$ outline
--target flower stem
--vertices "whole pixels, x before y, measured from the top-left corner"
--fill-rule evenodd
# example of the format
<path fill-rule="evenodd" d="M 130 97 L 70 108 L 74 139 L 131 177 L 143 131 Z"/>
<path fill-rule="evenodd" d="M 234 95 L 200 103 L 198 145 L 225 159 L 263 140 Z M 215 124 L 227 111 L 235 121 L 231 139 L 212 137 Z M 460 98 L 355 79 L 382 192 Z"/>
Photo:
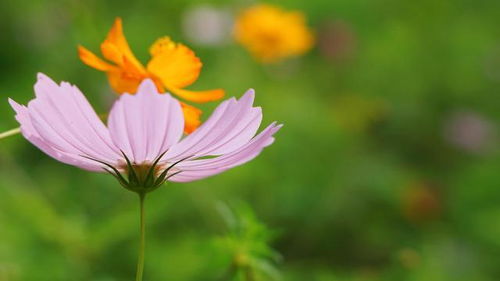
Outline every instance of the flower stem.
<path fill-rule="evenodd" d="M 1 139 L 11 136 L 15 135 L 21 132 L 20 127 L 6 131 L 2 133 L 0 133 L 0 139 Z"/>
<path fill-rule="evenodd" d="M 146 194 L 144 193 L 139 193 L 140 203 L 140 241 L 138 259 L 137 268 L 136 281 L 142 281 L 143 279 L 144 264 L 145 240 L 145 216 L 144 203 Z"/>

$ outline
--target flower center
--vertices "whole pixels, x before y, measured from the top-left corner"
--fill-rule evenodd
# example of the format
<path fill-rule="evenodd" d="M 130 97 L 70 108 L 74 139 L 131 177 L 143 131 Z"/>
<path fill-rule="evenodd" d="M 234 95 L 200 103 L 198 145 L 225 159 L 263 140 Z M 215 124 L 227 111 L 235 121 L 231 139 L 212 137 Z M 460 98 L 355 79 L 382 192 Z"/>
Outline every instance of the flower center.
<path fill-rule="evenodd" d="M 161 158 L 165 155 L 166 151 L 159 155 L 152 163 L 148 162 L 144 162 L 139 164 L 131 162 L 125 153 L 121 151 L 125 161 L 115 167 L 112 165 L 103 161 L 85 156 L 81 156 L 90 160 L 95 161 L 104 165 L 103 169 L 107 172 L 115 177 L 124 188 L 142 195 L 155 190 L 168 180 L 171 177 L 181 172 L 181 170 L 174 168 L 179 163 L 192 157 L 191 156 L 181 159 L 173 163 L 159 163 Z"/>
<path fill-rule="evenodd" d="M 137 163 L 132 163 L 131 168 L 135 174 L 139 183 L 145 183 L 147 179 L 150 172 L 152 173 L 151 177 L 155 178 L 160 174 L 164 166 L 159 164 L 153 166 L 153 163 L 143 162 L 145 163 L 135 164 Z M 131 172 L 128 165 L 126 163 L 121 167 L 120 168 L 129 176 Z"/>

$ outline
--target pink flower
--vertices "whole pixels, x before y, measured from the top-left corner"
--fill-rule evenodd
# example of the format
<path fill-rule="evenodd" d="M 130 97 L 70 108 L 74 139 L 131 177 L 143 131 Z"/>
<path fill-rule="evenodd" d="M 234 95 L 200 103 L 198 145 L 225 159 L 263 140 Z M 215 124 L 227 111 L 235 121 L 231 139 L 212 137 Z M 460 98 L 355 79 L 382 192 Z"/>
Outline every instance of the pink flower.
<path fill-rule="evenodd" d="M 35 89 L 36 98 L 30 101 L 26 107 L 8 99 L 17 114 L 16 119 L 20 123 L 23 136 L 29 141 L 50 156 L 61 162 L 92 171 L 106 171 L 112 174 L 127 188 L 136 192 L 148 192 L 154 190 L 166 181 L 187 182 L 209 177 L 249 161 L 255 157 L 274 140 L 273 136 L 282 126 L 275 123 L 271 124 L 255 137 L 262 120 L 261 107 L 253 107 L 254 91 L 249 89 L 240 100 L 232 98 L 221 103 L 206 122 L 190 135 L 183 137 L 184 119 L 179 102 L 168 94 L 159 94 L 152 80 L 144 80 L 135 95 L 124 94 L 115 103 L 110 111 L 107 127 L 100 119 L 84 96 L 77 87 L 65 82 L 58 85 L 47 76 L 39 74 Z"/>

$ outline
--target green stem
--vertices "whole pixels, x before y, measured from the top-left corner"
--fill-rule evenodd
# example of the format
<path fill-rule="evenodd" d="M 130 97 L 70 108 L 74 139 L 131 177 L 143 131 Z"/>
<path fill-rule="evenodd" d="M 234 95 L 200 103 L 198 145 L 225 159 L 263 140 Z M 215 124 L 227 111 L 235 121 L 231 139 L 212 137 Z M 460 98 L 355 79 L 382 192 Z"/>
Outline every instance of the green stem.
<path fill-rule="evenodd" d="M 138 259 L 137 268 L 136 281 L 142 281 L 143 279 L 144 265 L 144 261 L 145 255 L 144 257 L 145 247 L 145 218 L 144 203 L 146 194 L 141 193 L 139 194 L 140 200 L 140 241 Z"/>
<path fill-rule="evenodd" d="M 19 134 L 21 131 L 20 127 L 6 131 L 2 133 L 0 133 L 0 139 L 1 139 L 14 135 Z"/>

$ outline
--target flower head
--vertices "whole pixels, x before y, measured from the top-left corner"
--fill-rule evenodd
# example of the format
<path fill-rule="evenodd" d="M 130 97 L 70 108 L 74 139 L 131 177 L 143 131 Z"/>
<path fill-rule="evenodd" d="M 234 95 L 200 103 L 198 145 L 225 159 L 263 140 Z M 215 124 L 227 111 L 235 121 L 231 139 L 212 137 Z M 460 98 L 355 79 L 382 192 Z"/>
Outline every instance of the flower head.
<path fill-rule="evenodd" d="M 242 13 L 237 19 L 235 25 L 235 34 L 236 40 L 246 47 L 257 59 L 263 62 L 274 62 L 288 57 L 300 55 L 308 51 L 312 46 L 314 42 L 314 37 L 311 31 L 306 25 L 304 15 L 298 11 L 285 11 L 276 6 L 265 4 L 261 4 L 249 8 Z"/>
<path fill-rule="evenodd" d="M 181 104 L 167 93 L 160 95 L 153 81 L 148 79 L 141 83 L 136 95 L 124 94 L 115 102 L 109 114 L 107 126 L 101 121 L 84 96 L 77 87 L 65 82 L 59 85 L 43 74 L 39 74 L 35 89 L 36 98 L 30 101 L 27 106 L 20 105 L 12 100 L 8 100 L 16 113 L 16 118 L 20 124 L 22 133 L 25 138 L 44 152 L 58 161 L 92 171 L 106 171 L 114 175 L 124 187 L 139 193 L 151 192 L 167 180 L 179 182 L 188 182 L 214 175 L 249 161 L 255 157 L 274 140 L 273 136 L 282 126 L 275 123 L 271 124 L 255 137 L 262 118 L 261 107 L 253 107 L 254 93 L 251 89 L 239 100 L 232 98 L 220 104 L 206 122 L 191 134 L 183 138 L 184 120 Z"/>
<path fill-rule="evenodd" d="M 154 82 L 159 92 L 168 91 L 188 101 L 202 103 L 221 99 L 225 92 L 221 89 L 202 91 L 191 91 L 184 88 L 194 83 L 198 78 L 202 67 L 202 63 L 192 50 L 182 44 L 173 42 L 169 37 L 160 38 L 151 46 L 150 51 L 151 58 L 146 67 L 141 64 L 132 52 L 123 33 L 121 18 L 117 18 L 107 37 L 101 45 L 101 51 L 103 55 L 109 62 L 103 60 L 82 46 L 78 47 L 79 57 L 84 63 L 96 69 L 106 72 L 111 86 L 118 94 L 129 93 L 136 93 L 139 84 L 145 79 L 149 78 Z M 184 104 L 183 106 L 186 117 L 186 133 L 190 133 L 199 126 L 201 110 L 195 109 L 190 105 Z"/>

